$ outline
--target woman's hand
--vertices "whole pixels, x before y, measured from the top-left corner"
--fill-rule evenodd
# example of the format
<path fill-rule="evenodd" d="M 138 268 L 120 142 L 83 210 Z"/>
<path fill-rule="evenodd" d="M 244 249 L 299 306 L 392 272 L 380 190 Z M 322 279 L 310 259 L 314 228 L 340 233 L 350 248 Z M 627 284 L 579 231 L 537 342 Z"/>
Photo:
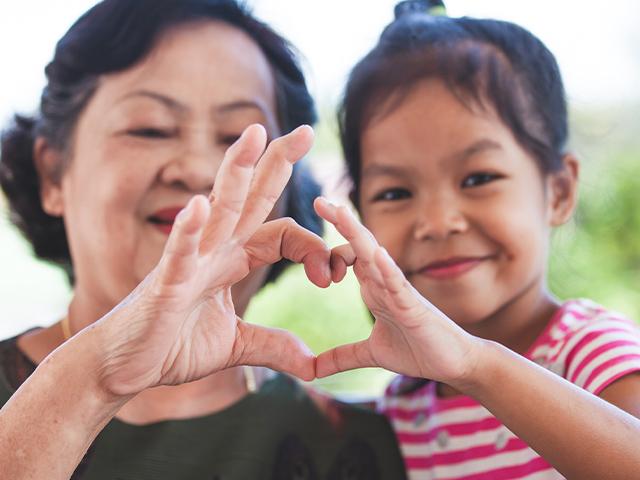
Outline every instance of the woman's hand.
<path fill-rule="evenodd" d="M 308 151 L 312 143 L 313 133 L 310 127 L 302 127 L 266 146 L 266 133 L 261 126 L 255 125 L 248 128 L 241 137 L 228 151 L 220 168 L 210 197 L 195 196 L 177 217 L 158 265 L 136 289 L 113 310 L 90 328 L 98 334 L 103 355 L 100 372 L 101 382 L 108 392 L 118 395 L 132 395 L 152 386 L 186 383 L 235 365 L 262 365 L 307 379 L 315 377 L 315 357 L 305 344 L 288 332 L 245 323 L 235 314 L 230 288 L 255 268 L 276 262 L 283 257 L 304 264 L 309 280 L 322 287 L 330 285 L 329 250 L 320 238 L 286 218 L 264 223 L 289 180 L 294 163 Z"/>
<path fill-rule="evenodd" d="M 467 333 L 430 303 L 416 291 L 384 249 L 380 247 L 374 237 L 353 215 L 347 208 L 334 206 L 320 197 L 315 203 L 316 212 L 333 225 L 350 244 L 335 248 L 331 260 L 333 279 L 338 280 L 344 276 L 347 266 L 353 265 L 354 272 L 360 284 L 362 297 L 375 319 L 373 329 L 368 339 L 356 343 L 340 346 L 323 353 L 317 357 L 316 373 L 319 378 L 350 369 L 376 366 L 411 376 L 431 379 L 455 385 L 466 380 L 475 367 L 476 351 L 482 342 Z"/>

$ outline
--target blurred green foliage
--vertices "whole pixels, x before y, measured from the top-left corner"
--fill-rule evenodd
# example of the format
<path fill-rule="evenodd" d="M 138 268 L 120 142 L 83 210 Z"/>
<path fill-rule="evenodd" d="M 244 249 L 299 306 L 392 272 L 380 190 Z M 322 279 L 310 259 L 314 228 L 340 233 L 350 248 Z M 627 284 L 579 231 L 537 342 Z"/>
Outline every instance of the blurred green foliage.
<path fill-rule="evenodd" d="M 584 113 L 574 112 L 573 144 L 582 162 L 579 205 L 573 220 L 569 224 L 558 229 L 553 238 L 550 265 L 549 284 L 553 292 L 561 298 L 581 296 L 591 298 L 611 308 L 619 310 L 636 319 L 640 318 L 640 106 L 621 109 L 606 109 Z"/>

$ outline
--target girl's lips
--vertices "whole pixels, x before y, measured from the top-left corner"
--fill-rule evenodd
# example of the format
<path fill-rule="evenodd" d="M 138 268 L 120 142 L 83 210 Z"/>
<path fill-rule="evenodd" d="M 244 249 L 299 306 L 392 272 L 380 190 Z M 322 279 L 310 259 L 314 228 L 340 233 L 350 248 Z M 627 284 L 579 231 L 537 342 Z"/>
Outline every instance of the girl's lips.
<path fill-rule="evenodd" d="M 418 270 L 416 273 L 434 279 L 442 280 L 455 278 L 471 270 L 487 259 L 489 257 L 476 257 L 472 258 L 454 258 L 443 261 L 434 262 Z"/>
<path fill-rule="evenodd" d="M 162 209 L 155 212 L 147 218 L 150 224 L 164 234 L 169 235 L 171 231 L 176 217 L 183 207 L 181 206 L 176 206 Z"/>

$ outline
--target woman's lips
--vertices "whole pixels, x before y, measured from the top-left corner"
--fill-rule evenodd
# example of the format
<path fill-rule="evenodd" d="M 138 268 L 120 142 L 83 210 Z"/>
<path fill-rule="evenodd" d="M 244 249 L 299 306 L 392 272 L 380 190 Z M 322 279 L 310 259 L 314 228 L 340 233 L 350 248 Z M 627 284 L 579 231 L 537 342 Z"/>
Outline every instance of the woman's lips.
<path fill-rule="evenodd" d="M 155 228 L 161 232 L 166 235 L 170 234 L 176 217 L 183 207 L 181 206 L 176 206 L 162 209 L 155 212 L 150 216 L 148 218 L 149 223 Z"/>
<path fill-rule="evenodd" d="M 442 261 L 434 262 L 416 271 L 416 273 L 430 278 L 439 280 L 456 278 L 473 269 L 481 263 L 490 257 L 472 257 L 470 258 L 453 258 Z"/>

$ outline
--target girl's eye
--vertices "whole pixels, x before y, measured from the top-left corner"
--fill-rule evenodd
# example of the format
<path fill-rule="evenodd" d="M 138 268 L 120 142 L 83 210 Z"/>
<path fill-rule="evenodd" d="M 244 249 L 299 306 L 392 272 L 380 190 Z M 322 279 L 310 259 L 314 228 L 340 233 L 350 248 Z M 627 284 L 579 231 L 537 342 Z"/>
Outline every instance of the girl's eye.
<path fill-rule="evenodd" d="M 128 130 L 127 134 L 131 136 L 144 138 L 149 139 L 166 139 L 172 136 L 174 132 L 167 129 L 163 129 L 148 127 L 139 128 Z"/>
<path fill-rule="evenodd" d="M 503 177 L 497 174 L 485 172 L 480 172 L 469 175 L 465 178 L 462 183 L 462 188 L 478 187 L 496 180 L 497 180 Z"/>
<path fill-rule="evenodd" d="M 397 201 L 405 199 L 410 198 L 411 194 L 407 189 L 401 188 L 391 188 L 382 191 L 377 194 L 373 197 L 373 202 L 386 201 Z"/>

